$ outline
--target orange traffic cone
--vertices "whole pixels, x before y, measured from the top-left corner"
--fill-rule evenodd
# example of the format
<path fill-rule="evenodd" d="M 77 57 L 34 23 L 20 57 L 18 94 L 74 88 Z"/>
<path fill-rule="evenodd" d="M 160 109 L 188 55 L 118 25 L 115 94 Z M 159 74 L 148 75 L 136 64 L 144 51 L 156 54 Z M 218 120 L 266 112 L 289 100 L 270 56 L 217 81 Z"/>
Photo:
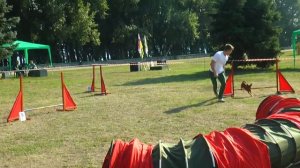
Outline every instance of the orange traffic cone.
<path fill-rule="evenodd" d="M 224 94 L 222 95 L 227 96 L 234 96 L 233 81 L 233 75 L 234 74 L 230 73 L 226 81 L 226 85 L 225 87 Z"/>
<path fill-rule="evenodd" d="M 95 81 L 93 77 L 92 84 L 90 90 L 91 92 L 95 92 Z"/>
<path fill-rule="evenodd" d="M 7 119 L 7 122 L 11 122 L 19 119 L 19 113 L 23 111 L 23 94 L 20 90 L 19 93 L 16 99 L 9 115 Z"/>
<path fill-rule="evenodd" d="M 7 122 L 11 122 L 19 119 L 19 113 L 22 112 L 23 112 L 23 83 L 22 76 L 20 76 L 20 89 L 13 106 L 7 119 Z"/>
<path fill-rule="evenodd" d="M 101 84 L 101 95 L 106 95 L 109 93 L 106 92 L 106 88 L 103 77 L 102 70 L 102 66 L 100 66 L 100 70 Z"/>
<path fill-rule="evenodd" d="M 279 87 L 279 90 L 277 91 L 282 92 L 289 92 L 293 93 L 295 92 L 291 85 L 289 83 L 285 78 L 279 70 L 277 73 L 278 77 Z"/>
<path fill-rule="evenodd" d="M 95 92 L 95 66 L 93 66 L 93 77 L 91 86 L 90 90 L 91 92 Z"/>
<path fill-rule="evenodd" d="M 77 107 L 77 106 L 74 101 L 69 92 L 66 86 L 65 86 L 63 74 L 61 71 L 61 75 L 62 91 L 62 97 L 63 105 L 63 109 L 59 109 L 59 111 L 71 111 L 76 109 Z"/>

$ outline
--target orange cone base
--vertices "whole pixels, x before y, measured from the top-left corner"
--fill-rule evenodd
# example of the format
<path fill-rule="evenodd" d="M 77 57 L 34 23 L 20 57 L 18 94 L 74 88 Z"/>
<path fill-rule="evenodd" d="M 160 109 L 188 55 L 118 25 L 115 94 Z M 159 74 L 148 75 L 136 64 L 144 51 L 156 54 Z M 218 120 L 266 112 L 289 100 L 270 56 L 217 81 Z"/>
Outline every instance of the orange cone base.
<path fill-rule="evenodd" d="M 88 92 L 95 92 L 95 88 L 92 86 L 91 85 L 91 90 Z"/>
<path fill-rule="evenodd" d="M 94 80 L 93 78 L 91 88 L 90 92 L 95 92 L 95 87 Z"/>
<path fill-rule="evenodd" d="M 295 91 L 278 91 L 277 93 L 278 95 L 282 95 L 284 93 L 295 93 Z"/>
<path fill-rule="evenodd" d="M 97 93 L 93 95 L 98 96 L 107 96 L 108 94 L 112 94 L 110 93 L 106 93 L 108 92 L 104 93 Z"/>

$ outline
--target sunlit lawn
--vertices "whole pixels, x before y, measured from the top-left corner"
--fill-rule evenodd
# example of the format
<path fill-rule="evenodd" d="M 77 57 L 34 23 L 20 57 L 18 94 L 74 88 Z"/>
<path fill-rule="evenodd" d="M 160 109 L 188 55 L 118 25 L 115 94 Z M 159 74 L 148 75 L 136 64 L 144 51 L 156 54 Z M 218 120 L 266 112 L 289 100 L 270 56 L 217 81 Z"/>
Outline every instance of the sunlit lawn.
<path fill-rule="evenodd" d="M 242 91 L 236 90 L 234 98 L 226 98 L 226 103 L 217 103 L 211 90 L 211 84 L 207 73 L 210 58 L 196 58 L 184 60 L 168 61 L 170 70 L 129 72 L 129 65 L 121 66 L 104 66 L 103 71 L 106 87 L 110 95 L 104 96 L 85 92 L 92 81 L 92 67 L 87 67 L 73 70 L 63 69 L 66 84 L 78 106 L 77 110 L 70 112 L 57 112 L 55 108 L 50 108 L 26 112 L 31 120 L 24 122 L 17 121 L 12 123 L 6 123 L 6 119 L 13 104 L 19 89 L 19 80 L 15 78 L 0 80 L 0 112 L 1 116 L 0 133 L 0 167 L 101 167 L 103 160 L 112 140 L 119 139 L 128 141 L 134 138 L 139 138 L 142 142 L 155 144 L 159 141 L 175 143 L 181 138 L 187 140 L 192 138 L 199 133 L 206 134 L 215 130 L 220 131 L 232 126 L 238 127 L 254 121 L 256 110 L 260 102 L 267 96 L 275 93 L 277 88 L 263 88 L 276 85 L 276 79 L 274 67 L 264 70 L 259 70 L 251 68 L 238 72 L 235 78 L 235 86 L 237 90 L 243 80 L 253 84 L 253 97 Z M 48 71 L 48 77 L 35 78 L 31 77 L 24 77 L 24 97 L 25 109 L 58 104 L 61 104 L 60 71 Z M 300 85 L 299 76 L 300 64 L 298 59 L 294 70 L 293 60 L 280 61 L 282 73 L 294 88 L 297 93 L 286 96 L 299 97 Z M 100 87 L 100 81 L 97 77 L 96 87 Z M 283 58 L 291 58 L 289 51 Z"/>

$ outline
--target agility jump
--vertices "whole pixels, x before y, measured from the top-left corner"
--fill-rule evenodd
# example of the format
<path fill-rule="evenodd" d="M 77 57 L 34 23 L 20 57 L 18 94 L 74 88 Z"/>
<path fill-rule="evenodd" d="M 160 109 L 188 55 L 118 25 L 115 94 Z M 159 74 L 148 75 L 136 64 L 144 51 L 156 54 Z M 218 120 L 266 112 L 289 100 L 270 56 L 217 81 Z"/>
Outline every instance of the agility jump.
<path fill-rule="evenodd" d="M 281 72 L 280 72 L 278 63 L 279 61 L 280 60 L 273 58 L 275 59 L 256 59 L 238 60 L 233 60 L 231 64 L 231 71 L 226 81 L 226 84 L 224 92 L 224 96 L 229 96 L 234 97 L 235 92 L 234 83 L 234 62 L 255 62 L 270 61 L 274 61 L 276 64 L 276 86 L 274 87 L 273 86 L 269 87 L 263 87 L 265 88 L 276 88 L 277 90 L 277 94 L 280 94 L 284 92 L 294 93 L 295 92 L 291 85 L 289 83 L 285 78 Z M 243 83 L 244 85 L 244 89 L 246 89 L 250 95 L 252 95 L 251 93 L 251 86 L 247 85 L 245 85 L 244 81 L 243 81 L 241 89 L 243 89 Z M 246 87 L 250 87 L 250 94 Z M 257 88 L 252 88 L 253 89 L 259 89 Z"/>
<path fill-rule="evenodd" d="M 23 86 L 23 78 L 24 77 L 20 76 L 20 89 L 17 97 L 11 110 L 9 115 L 7 119 L 7 122 L 11 122 L 19 119 L 21 113 L 25 114 L 23 113 L 30 111 L 48 108 L 54 107 L 58 107 L 62 106 L 64 108 L 60 109 L 56 109 L 59 111 L 71 111 L 76 109 L 77 107 L 77 106 L 73 100 L 64 82 L 64 79 L 62 71 L 61 73 L 61 78 L 62 96 L 62 104 L 52 105 L 34 108 L 28 109 L 24 109 Z"/>
<path fill-rule="evenodd" d="M 108 94 L 106 90 L 106 87 L 104 82 L 104 78 L 102 72 L 102 65 L 100 64 L 92 64 L 93 70 L 92 84 L 91 85 L 89 91 L 91 92 L 95 92 L 96 89 L 95 84 L 95 78 L 96 74 L 95 71 L 95 67 L 99 66 L 100 74 L 100 79 L 101 91 L 101 95 L 106 95 Z"/>

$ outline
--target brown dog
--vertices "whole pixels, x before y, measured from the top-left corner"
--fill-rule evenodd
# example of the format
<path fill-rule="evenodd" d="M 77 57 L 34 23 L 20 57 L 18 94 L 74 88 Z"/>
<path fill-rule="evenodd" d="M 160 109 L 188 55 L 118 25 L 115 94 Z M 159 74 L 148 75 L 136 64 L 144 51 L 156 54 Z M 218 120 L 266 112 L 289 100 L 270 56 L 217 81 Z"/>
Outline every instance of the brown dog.
<path fill-rule="evenodd" d="M 247 84 L 244 80 L 241 84 L 241 90 L 246 90 L 248 93 L 249 94 L 252 96 L 252 94 L 251 90 L 252 84 Z"/>

